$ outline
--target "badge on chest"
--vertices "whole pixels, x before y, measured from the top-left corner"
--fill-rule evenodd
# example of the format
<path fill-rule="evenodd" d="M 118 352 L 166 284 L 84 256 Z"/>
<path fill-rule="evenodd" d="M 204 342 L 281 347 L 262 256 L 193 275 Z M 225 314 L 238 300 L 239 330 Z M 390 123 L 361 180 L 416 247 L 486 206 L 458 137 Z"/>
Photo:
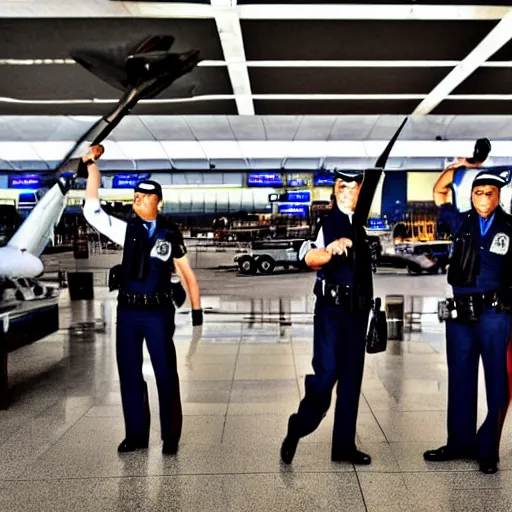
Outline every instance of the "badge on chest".
<path fill-rule="evenodd" d="M 502 233 L 497 233 L 494 237 L 491 244 L 490 251 L 492 253 L 500 255 L 504 255 L 508 253 L 510 242 L 510 238 L 508 234 Z"/>
<path fill-rule="evenodd" d="M 150 256 L 160 259 L 162 261 L 168 261 L 171 256 L 172 251 L 172 247 L 169 242 L 163 239 L 157 239 L 151 251 Z"/>

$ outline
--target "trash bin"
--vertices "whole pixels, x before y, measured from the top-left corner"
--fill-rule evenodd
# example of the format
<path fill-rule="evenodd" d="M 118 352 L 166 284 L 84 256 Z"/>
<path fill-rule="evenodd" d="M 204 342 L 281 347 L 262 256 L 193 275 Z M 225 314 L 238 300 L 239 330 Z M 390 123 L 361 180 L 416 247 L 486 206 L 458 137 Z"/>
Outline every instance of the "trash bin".
<path fill-rule="evenodd" d="M 94 299 L 94 289 L 93 272 L 68 272 L 68 283 L 69 295 L 71 300 L 90 300 Z"/>
<path fill-rule="evenodd" d="M 385 305 L 388 327 L 388 340 L 394 340 L 403 341 L 404 337 L 404 320 L 405 316 L 404 307 L 404 295 L 387 295 L 385 301 Z"/>

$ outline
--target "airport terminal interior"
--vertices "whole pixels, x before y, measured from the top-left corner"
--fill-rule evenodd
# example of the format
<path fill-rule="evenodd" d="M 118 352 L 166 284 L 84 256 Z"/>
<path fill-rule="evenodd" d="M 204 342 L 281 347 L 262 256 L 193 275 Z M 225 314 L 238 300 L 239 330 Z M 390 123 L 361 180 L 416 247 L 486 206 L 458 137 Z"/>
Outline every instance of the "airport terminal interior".
<path fill-rule="evenodd" d="M 510 215 L 512 204 L 512 3 L 504 0 L 374 0 L 370 2 L 218 0 L 172 1 L 70 0 L 0 0 L 0 435 L 0 511 L 160 511 L 213 512 L 222 511 L 475 512 L 512 510 L 512 421 L 509 414 L 503 425 L 497 473 L 485 474 L 473 458 L 432 462 L 422 454 L 447 444 L 448 379 L 445 302 L 454 292 L 447 282 L 455 239 L 447 224 L 440 221 L 432 190 L 445 168 L 463 157 L 466 163 L 454 171 L 450 200 L 460 213 L 472 208 L 472 181 L 485 169 L 509 178 L 501 190 L 500 205 Z M 142 373 L 148 388 L 151 421 L 148 447 L 120 454 L 117 448 L 126 436 L 118 366 L 120 339 L 116 339 L 118 294 L 111 269 L 121 264 L 126 247 L 96 229 L 83 214 L 94 165 L 99 169 L 98 198 L 101 210 L 128 223 L 134 216 L 134 189 L 149 180 L 161 184 L 160 217 L 179 231 L 200 290 L 201 322 L 185 277 L 176 270 L 168 278 L 180 280 L 188 294 L 183 304 L 169 305 L 169 323 L 175 308 L 174 342 L 184 426 L 176 453 L 163 454 L 158 390 L 153 365 L 159 363 L 144 344 Z M 387 345 L 374 353 L 367 349 L 357 417 L 356 448 L 372 456 L 370 465 L 331 460 L 336 397 L 347 390 L 340 383 L 318 428 L 300 440 L 291 464 L 281 459 L 289 420 L 306 394 L 306 378 L 312 371 L 317 272 L 306 265 L 301 248 L 318 239 L 321 225 L 337 207 L 336 184 L 339 177 L 351 183 L 359 176 L 376 183 L 371 195 L 361 193 L 354 218 L 365 208 L 364 226 L 371 254 L 374 299 L 381 298 Z M 478 426 L 486 419 L 488 398 L 481 360 L 478 384 Z M 490 140 L 490 152 L 471 166 L 476 140 Z M 88 159 L 89 146 L 101 143 L 105 151 L 95 163 Z M 168 261 L 156 245 L 149 259 Z M 353 333 L 354 325 L 347 321 L 344 333 Z M 126 317 L 125 334 L 135 320 Z"/>

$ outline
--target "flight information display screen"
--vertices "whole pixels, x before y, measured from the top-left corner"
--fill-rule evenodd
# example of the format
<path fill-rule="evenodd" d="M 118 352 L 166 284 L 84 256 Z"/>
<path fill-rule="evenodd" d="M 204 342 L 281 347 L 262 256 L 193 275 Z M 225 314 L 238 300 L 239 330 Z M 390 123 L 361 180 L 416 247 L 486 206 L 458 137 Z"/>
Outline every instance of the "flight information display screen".
<path fill-rule="evenodd" d="M 41 181 L 40 177 L 33 175 L 22 175 L 18 176 L 9 176 L 9 188 L 20 189 L 30 189 L 39 188 L 41 185 Z"/>
<path fill-rule="evenodd" d="M 248 186 L 257 187 L 283 187 L 283 181 L 281 176 L 279 173 L 265 172 L 260 172 L 258 173 L 249 173 L 247 182 Z"/>
<path fill-rule="evenodd" d="M 287 192 L 286 195 L 286 201 L 299 203 L 297 202 L 310 202 L 311 198 L 311 194 L 310 191 L 296 191 L 292 192 Z"/>
<path fill-rule="evenodd" d="M 135 188 L 138 182 L 149 177 L 149 174 L 145 173 L 145 174 L 136 173 L 138 174 L 118 174 L 113 177 L 112 184 L 112 188 L 116 188 L 131 189 Z"/>
<path fill-rule="evenodd" d="M 314 177 L 314 186 L 333 186 L 334 184 L 334 173 L 335 172 L 323 170 L 325 171 L 316 171 Z"/>
<path fill-rule="evenodd" d="M 278 213 L 283 214 L 288 214 L 301 217 L 307 217 L 308 206 L 301 204 L 283 204 L 278 206 Z"/>

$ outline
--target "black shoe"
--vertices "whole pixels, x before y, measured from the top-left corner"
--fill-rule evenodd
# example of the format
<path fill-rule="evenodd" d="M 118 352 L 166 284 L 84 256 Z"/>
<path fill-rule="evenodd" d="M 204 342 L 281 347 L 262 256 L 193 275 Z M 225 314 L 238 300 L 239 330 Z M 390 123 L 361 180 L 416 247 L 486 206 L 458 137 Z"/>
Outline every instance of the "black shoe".
<path fill-rule="evenodd" d="M 128 439 L 124 439 L 120 444 L 118 447 L 118 451 L 119 453 L 123 453 L 132 452 L 138 449 L 147 449 L 148 447 L 148 442 L 141 442 L 135 441 Z"/>
<path fill-rule="evenodd" d="M 437 449 L 426 451 L 424 454 L 424 459 L 428 461 L 438 462 L 442 462 L 447 461 L 458 459 L 475 459 L 474 450 L 469 449 L 461 450 L 455 450 L 447 446 L 443 446 Z"/>
<path fill-rule="evenodd" d="M 165 455 L 174 455 L 177 453 L 178 449 L 178 441 L 164 440 L 163 442 L 162 453 Z"/>
<path fill-rule="evenodd" d="M 330 459 L 334 462 L 348 462 L 352 463 L 356 465 L 370 465 L 372 460 L 371 456 L 365 453 L 354 448 L 353 450 L 347 451 L 333 451 Z"/>
<path fill-rule="evenodd" d="M 295 415 L 292 415 L 289 419 L 288 426 L 288 430 L 287 435 L 283 441 L 281 448 L 281 457 L 282 461 L 286 464 L 290 464 L 294 457 L 300 438 L 293 434 L 292 422 Z"/>
<path fill-rule="evenodd" d="M 496 459 L 492 458 L 493 459 L 483 459 L 479 461 L 479 467 L 480 471 L 486 474 L 495 474 L 498 470 L 498 465 L 497 467 L 498 462 Z"/>

